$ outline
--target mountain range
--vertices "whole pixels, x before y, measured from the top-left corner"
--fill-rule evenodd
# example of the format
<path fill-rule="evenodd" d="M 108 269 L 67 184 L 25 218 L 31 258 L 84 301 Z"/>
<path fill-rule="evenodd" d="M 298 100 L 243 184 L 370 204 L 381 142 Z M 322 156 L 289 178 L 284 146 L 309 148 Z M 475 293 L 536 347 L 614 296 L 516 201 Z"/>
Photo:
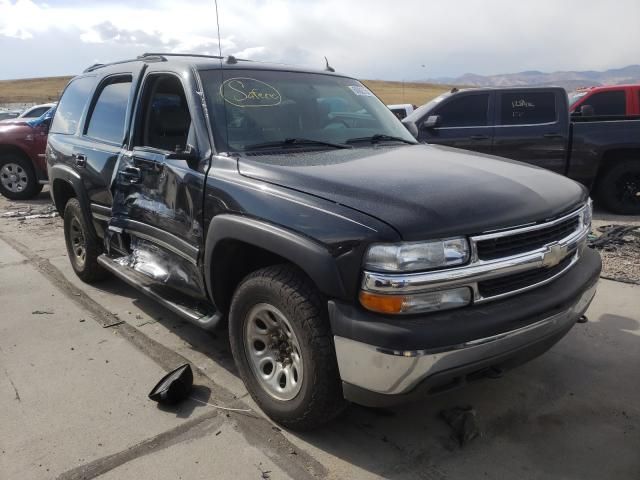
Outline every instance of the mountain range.
<path fill-rule="evenodd" d="M 640 65 L 631 65 L 626 67 L 601 71 L 560 71 L 549 73 L 537 71 L 527 71 L 516 73 L 490 75 L 486 76 L 468 73 L 458 77 L 444 77 L 425 81 L 432 83 L 483 87 L 532 86 L 561 86 L 568 90 L 573 90 L 579 87 L 618 84 L 640 83 Z"/>

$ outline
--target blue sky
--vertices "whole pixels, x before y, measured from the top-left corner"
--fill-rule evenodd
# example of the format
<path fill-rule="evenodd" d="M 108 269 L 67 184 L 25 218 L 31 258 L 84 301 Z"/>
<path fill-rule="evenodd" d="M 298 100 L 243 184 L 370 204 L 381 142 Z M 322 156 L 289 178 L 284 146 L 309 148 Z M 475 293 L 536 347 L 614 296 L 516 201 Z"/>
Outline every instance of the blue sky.
<path fill-rule="evenodd" d="M 219 0 L 223 54 L 232 54 L 246 58 L 321 67 L 325 54 L 337 70 L 360 78 L 410 80 L 459 75 L 468 72 L 487 74 L 534 70 L 598 70 L 640 63 L 640 0 L 622 0 L 607 2 L 588 0 L 401 0 L 288 0 Z M 217 54 L 218 47 L 213 0 L 154 1 L 92 0 L 0 0 L 0 79 L 76 74 L 90 64 L 134 57 L 145 51 L 195 52 Z"/>

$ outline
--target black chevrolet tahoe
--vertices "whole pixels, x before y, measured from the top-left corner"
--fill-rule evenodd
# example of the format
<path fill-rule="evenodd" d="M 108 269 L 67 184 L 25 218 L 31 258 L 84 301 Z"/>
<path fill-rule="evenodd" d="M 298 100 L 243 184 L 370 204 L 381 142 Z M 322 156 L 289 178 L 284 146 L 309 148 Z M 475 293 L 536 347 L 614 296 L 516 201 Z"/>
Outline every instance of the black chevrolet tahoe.
<path fill-rule="evenodd" d="M 355 79 L 331 72 L 198 55 L 146 54 L 134 60 L 93 66 L 67 84 L 51 126 L 46 154 L 53 201 L 64 218 L 65 239 L 73 270 L 86 282 L 98 281 L 109 271 L 194 324 L 210 330 L 226 324 L 237 369 L 251 395 L 268 416 L 289 428 L 313 428 L 335 417 L 348 401 L 377 407 L 417 399 L 502 371 L 542 353 L 567 333 L 592 301 L 601 267 L 600 255 L 585 246 L 591 222 L 591 204 L 584 186 L 547 170 L 452 148 L 419 144 L 377 97 Z"/>

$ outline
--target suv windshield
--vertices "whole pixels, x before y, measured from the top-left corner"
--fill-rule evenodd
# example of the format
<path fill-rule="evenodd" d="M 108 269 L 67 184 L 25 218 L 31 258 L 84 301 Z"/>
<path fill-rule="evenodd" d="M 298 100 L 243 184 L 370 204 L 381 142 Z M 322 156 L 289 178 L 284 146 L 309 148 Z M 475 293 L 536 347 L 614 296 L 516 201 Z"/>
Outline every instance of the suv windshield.
<path fill-rule="evenodd" d="M 356 80 L 332 75 L 266 70 L 205 70 L 200 72 L 208 104 L 217 151 L 250 151 L 267 147 L 292 149 L 311 146 L 315 148 L 342 148 L 346 145 L 361 146 L 372 143 L 389 142 L 416 143 L 414 139 L 388 108 L 364 86 Z"/>

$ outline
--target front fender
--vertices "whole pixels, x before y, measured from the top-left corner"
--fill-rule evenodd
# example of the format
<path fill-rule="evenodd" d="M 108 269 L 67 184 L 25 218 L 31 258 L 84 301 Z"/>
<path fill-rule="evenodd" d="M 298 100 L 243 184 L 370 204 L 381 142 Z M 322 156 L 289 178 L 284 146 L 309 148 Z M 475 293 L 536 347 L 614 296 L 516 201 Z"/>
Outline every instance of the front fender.
<path fill-rule="evenodd" d="M 223 240 L 237 240 L 261 248 L 284 258 L 296 265 L 306 273 L 320 290 L 329 297 L 345 297 L 345 291 L 343 282 L 334 257 L 330 253 L 325 246 L 313 240 L 281 227 L 248 217 L 230 214 L 221 214 L 214 217 L 210 223 L 205 245 L 205 275 L 207 287 L 210 298 L 215 298 L 212 289 L 213 282 L 211 265 L 215 248 Z"/>

